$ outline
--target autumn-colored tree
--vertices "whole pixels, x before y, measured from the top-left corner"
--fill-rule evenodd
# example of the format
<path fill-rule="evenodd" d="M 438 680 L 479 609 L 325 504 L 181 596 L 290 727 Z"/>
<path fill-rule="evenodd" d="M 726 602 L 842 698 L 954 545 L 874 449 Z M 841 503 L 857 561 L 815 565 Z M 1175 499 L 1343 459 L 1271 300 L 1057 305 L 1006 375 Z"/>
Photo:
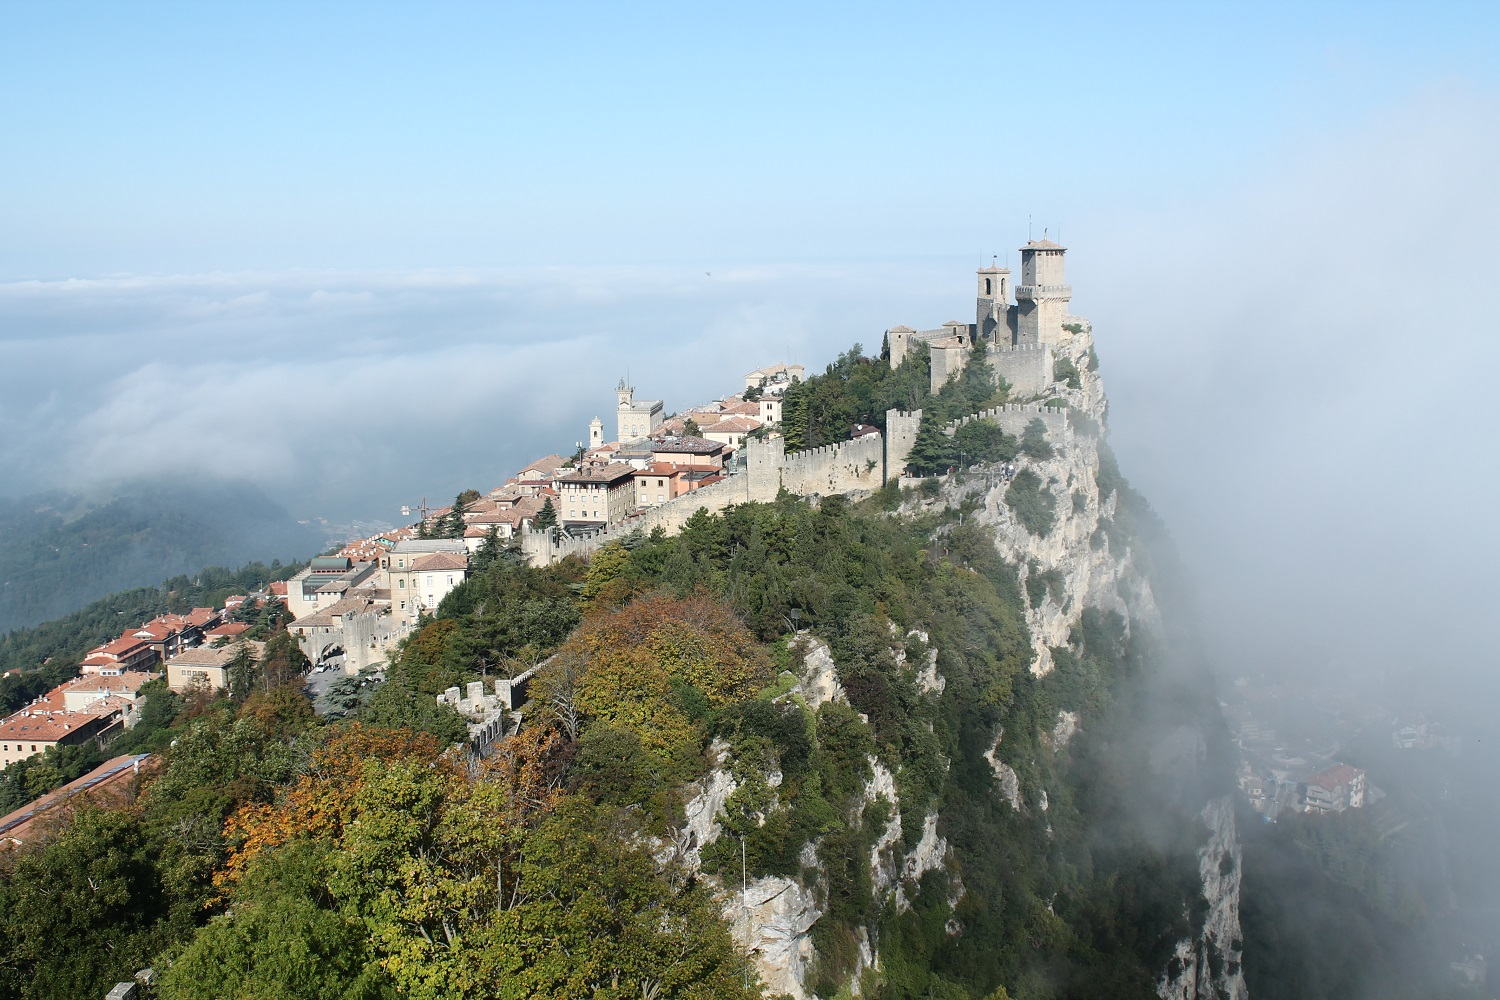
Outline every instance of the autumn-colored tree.
<path fill-rule="evenodd" d="M 316 718 L 309 700 L 299 683 L 292 682 L 263 691 L 257 691 L 251 694 L 240 708 L 237 718 L 253 720 L 269 733 L 291 736 L 315 724 Z"/>
<path fill-rule="evenodd" d="M 702 735 L 692 718 L 709 707 L 719 707 L 750 697 L 771 678 L 771 665 L 751 634 L 724 603 L 701 593 L 682 598 L 652 593 L 613 610 L 596 609 L 565 644 L 558 661 L 585 665 L 573 700 L 584 715 L 636 732 L 644 745 L 661 759 L 667 774 L 678 775 Z M 556 695 L 557 677 L 539 678 L 544 695 Z"/>
<path fill-rule="evenodd" d="M 235 811 L 226 822 L 226 835 L 232 846 L 230 856 L 214 880 L 221 885 L 231 885 L 243 875 L 248 865 L 262 852 L 298 836 L 337 836 L 353 817 L 358 793 L 372 775 L 393 762 L 416 761 L 436 772 L 453 773 L 459 765 L 443 756 L 444 745 L 430 734 L 370 727 L 357 724 L 338 730 L 311 755 L 306 771 L 273 803 L 248 802 Z"/>

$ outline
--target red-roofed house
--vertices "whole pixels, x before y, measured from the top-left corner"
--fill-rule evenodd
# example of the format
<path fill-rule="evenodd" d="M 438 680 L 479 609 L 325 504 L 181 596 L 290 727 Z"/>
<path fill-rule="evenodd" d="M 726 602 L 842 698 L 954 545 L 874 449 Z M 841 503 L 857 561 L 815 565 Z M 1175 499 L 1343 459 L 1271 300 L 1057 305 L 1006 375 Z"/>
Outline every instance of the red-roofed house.
<path fill-rule="evenodd" d="M 133 636 L 128 633 L 122 637 L 98 647 L 90 652 L 88 659 L 109 661 L 114 664 L 114 669 L 123 670 L 145 669 L 160 658 L 150 642 Z"/>
<path fill-rule="evenodd" d="M 1340 762 L 1306 779 L 1299 787 L 1304 809 L 1309 812 L 1323 813 L 1342 812 L 1351 808 L 1359 808 L 1364 805 L 1366 796 L 1366 771 Z"/>

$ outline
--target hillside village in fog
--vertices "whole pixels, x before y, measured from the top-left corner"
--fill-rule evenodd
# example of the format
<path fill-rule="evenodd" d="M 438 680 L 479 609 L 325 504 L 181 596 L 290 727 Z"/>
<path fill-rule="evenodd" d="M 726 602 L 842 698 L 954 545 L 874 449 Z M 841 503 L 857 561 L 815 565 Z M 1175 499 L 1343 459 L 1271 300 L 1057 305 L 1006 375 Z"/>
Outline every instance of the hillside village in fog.
<path fill-rule="evenodd" d="M 378 682 L 388 656 L 467 578 L 475 561 L 501 556 L 543 564 L 568 555 L 586 556 L 608 542 L 655 530 L 675 531 L 695 514 L 750 500 L 773 500 L 782 490 L 808 497 L 871 491 L 889 482 L 911 485 L 904 463 L 916 437 L 922 412 L 889 411 L 885 429 L 856 423 L 841 443 L 788 454 L 781 432 L 786 395 L 808 376 L 803 365 L 781 362 L 746 372 L 730 394 L 669 413 L 666 400 L 642 398 L 624 378 L 616 385 L 609 419 L 596 415 L 575 450 L 540 455 L 485 492 L 466 490 L 451 505 L 410 509 L 412 523 L 349 542 L 255 594 L 231 596 L 222 607 L 156 617 L 93 649 L 81 662 L 82 676 L 59 686 L 0 723 L 0 765 L 89 740 L 102 745 L 137 720 L 143 683 L 163 674 L 174 692 L 226 690 L 238 660 L 263 655 L 263 644 L 242 636 L 256 616 L 275 608 L 310 663 L 309 687 L 322 711 L 355 701 L 359 688 Z M 1061 370 L 1055 349 L 1085 322 L 1066 313 L 1071 291 L 1063 275 L 1064 247 L 1044 238 L 1022 247 L 1022 283 L 1013 285 L 1008 267 L 986 266 L 976 274 L 976 319 L 923 330 L 898 325 L 884 332 L 889 364 L 896 368 L 912 351 L 926 350 L 933 392 L 963 369 L 977 341 L 1016 402 L 978 415 L 1017 435 L 1036 421 L 1054 438 L 1071 434 L 1064 409 L 1043 404 Z M 1335 760 L 1337 746 L 1302 754 L 1282 746 L 1267 726 L 1256 721 L 1245 691 L 1237 689 L 1226 706 L 1235 720 L 1242 757 L 1239 786 L 1249 803 L 1271 821 L 1284 811 L 1335 812 L 1362 807 L 1374 793 L 1363 771 Z M 518 675 L 451 688 L 438 697 L 468 719 L 472 750 L 479 752 L 517 728 L 533 666 Z M 137 758 L 116 758 L 53 796 L 109 789 L 142 765 Z M 0 822 L 15 840 L 39 808 L 34 805 Z M 1422 741 L 1426 728 L 1394 738 Z"/>

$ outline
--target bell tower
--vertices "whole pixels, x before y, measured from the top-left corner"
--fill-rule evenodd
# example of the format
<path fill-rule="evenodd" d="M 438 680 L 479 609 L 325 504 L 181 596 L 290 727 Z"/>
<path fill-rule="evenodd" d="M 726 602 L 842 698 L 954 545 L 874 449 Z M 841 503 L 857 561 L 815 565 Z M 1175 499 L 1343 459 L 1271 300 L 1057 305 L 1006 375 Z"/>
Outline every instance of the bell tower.
<path fill-rule="evenodd" d="M 991 266 L 979 269 L 977 273 L 976 298 L 976 337 L 980 340 L 994 341 L 998 337 L 1009 343 L 1007 315 L 1011 293 L 1011 273 L 1008 267 L 1000 267 L 992 262 Z"/>

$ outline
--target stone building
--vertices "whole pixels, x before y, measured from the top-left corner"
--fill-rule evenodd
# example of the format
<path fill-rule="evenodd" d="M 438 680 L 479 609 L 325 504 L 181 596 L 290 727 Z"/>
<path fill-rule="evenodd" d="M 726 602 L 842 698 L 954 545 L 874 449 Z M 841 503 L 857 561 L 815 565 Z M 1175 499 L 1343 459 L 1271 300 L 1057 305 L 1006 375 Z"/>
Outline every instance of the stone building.
<path fill-rule="evenodd" d="M 966 367 L 975 342 L 985 345 L 990 366 L 1011 388 L 1011 399 L 1034 397 L 1048 389 L 1054 379 L 1055 349 L 1068 335 L 1071 290 L 1064 277 L 1065 248 L 1051 240 L 1032 240 L 1020 249 L 1022 261 L 1021 285 L 1013 286 L 1010 268 L 993 265 L 977 270 L 975 323 L 969 325 L 952 320 L 935 329 L 917 330 L 903 324 L 888 329 L 885 334 L 891 367 L 899 366 L 912 350 L 926 349 L 931 363 L 930 389 L 935 392 Z"/>
<path fill-rule="evenodd" d="M 1017 315 L 1015 342 L 1016 346 L 1054 345 L 1061 342 L 1071 291 L 1064 278 L 1064 247 L 1051 240 L 1030 241 L 1021 248 L 1022 264 L 1021 284 L 1016 287 Z"/>
<path fill-rule="evenodd" d="M 564 526 L 603 527 L 623 521 L 636 504 L 636 488 L 634 478 L 635 469 L 631 464 L 617 462 L 598 468 L 578 470 L 557 480 L 560 502 L 560 520 Z"/>
<path fill-rule="evenodd" d="M 660 400 L 635 400 L 634 389 L 622 379 L 617 387 L 617 441 L 625 442 L 650 436 L 664 420 L 664 403 Z"/>

